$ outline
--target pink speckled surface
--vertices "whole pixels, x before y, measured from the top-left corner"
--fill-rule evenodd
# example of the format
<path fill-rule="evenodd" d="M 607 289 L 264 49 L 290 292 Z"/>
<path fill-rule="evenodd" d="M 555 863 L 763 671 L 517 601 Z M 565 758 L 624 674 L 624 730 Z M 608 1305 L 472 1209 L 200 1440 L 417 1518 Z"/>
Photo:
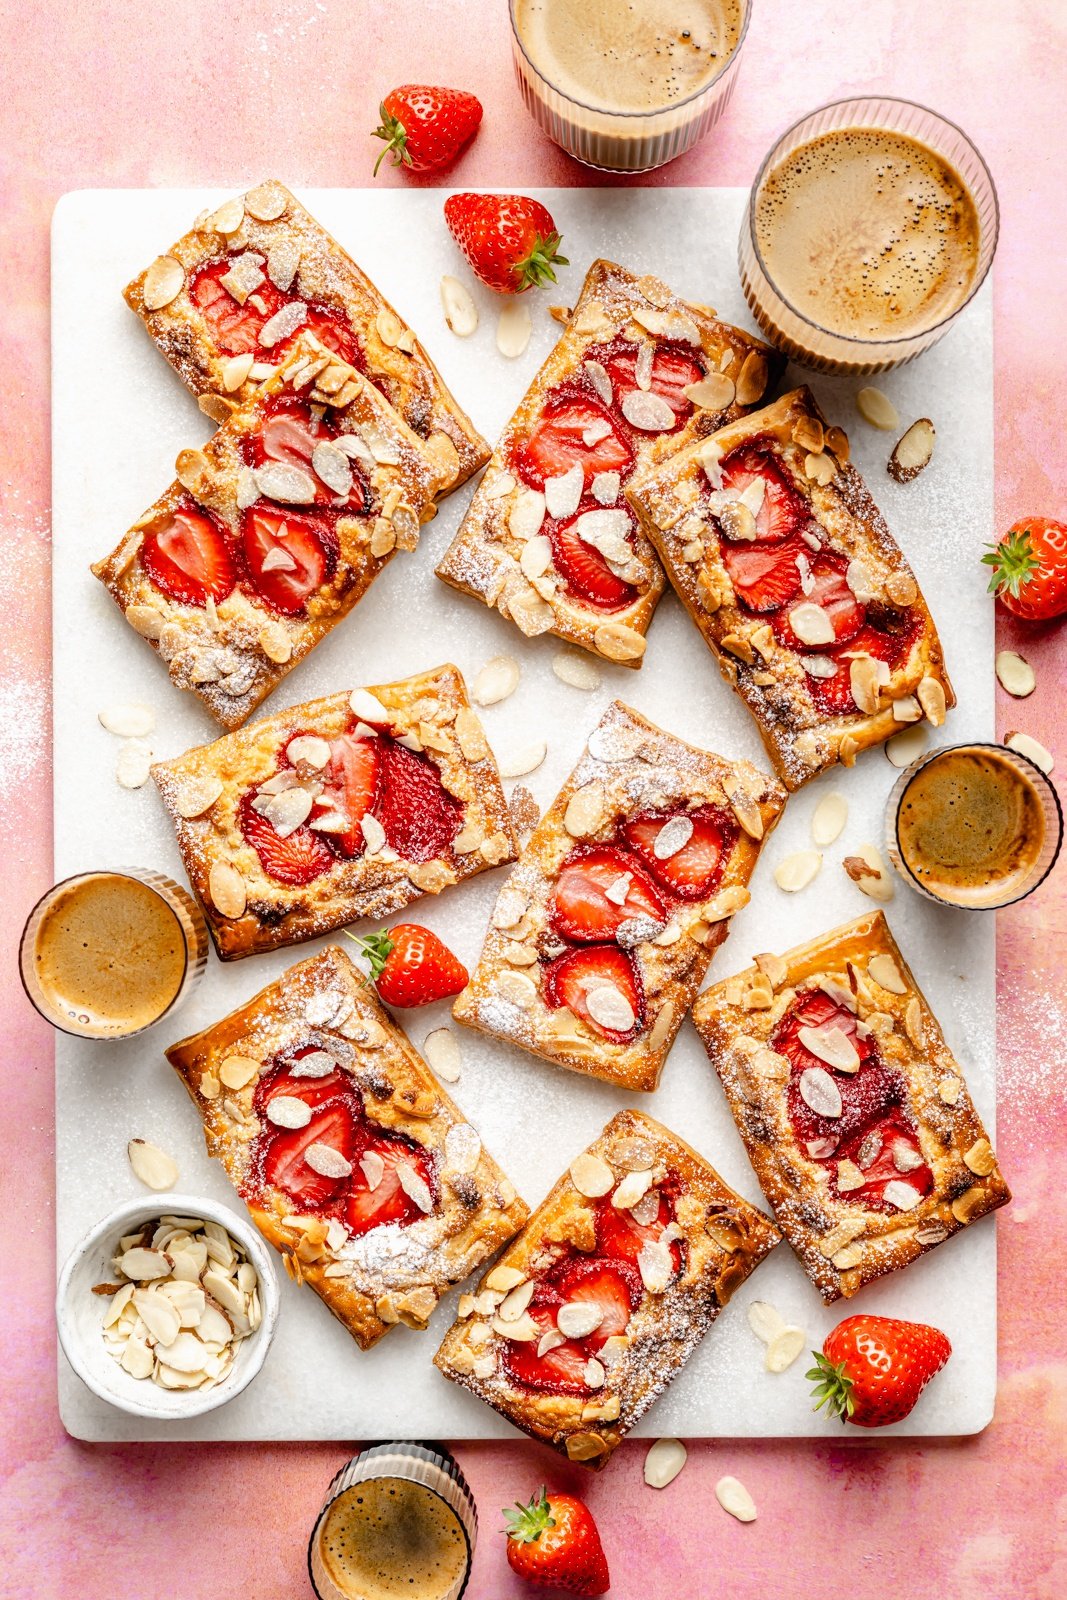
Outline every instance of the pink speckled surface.
<path fill-rule="evenodd" d="M 381 90 L 421 77 L 470 86 L 487 107 L 483 131 L 454 173 L 455 181 L 499 187 L 590 182 L 525 119 L 512 84 L 505 0 L 425 0 L 415 9 L 373 0 L 232 0 L 228 7 L 183 0 L 158 10 L 87 0 L 77 7 L 39 0 L 31 30 L 9 31 L 0 73 L 4 278 L 5 403 L 0 421 L 3 547 L 0 608 L 12 620 L 0 659 L 0 837 L 7 890 L 0 905 L 0 1010 L 6 1047 L 5 1153 L 0 1161 L 4 1335 L 0 1595 L 212 1600 L 222 1590 L 264 1600 L 308 1594 L 303 1545 L 326 1483 L 346 1454 L 336 1447 L 84 1447 L 65 1438 L 54 1405 L 51 1034 L 26 1007 L 15 973 L 16 938 L 28 906 L 51 880 L 49 737 L 48 221 L 64 190 L 95 185 L 244 184 L 275 170 L 294 186 L 364 184 L 373 158 L 367 138 Z M 539 1482 L 583 1489 L 601 1524 L 620 1600 L 814 1593 L 824 1600 L 1042 1599 L 1067 1593 L 1061 1493 L 1067 1398 L 1062 1316 L 1065 1009 L 1062 992 L 1067 875 L 1061 870 L 1043 892 L 1000 920 L 1000 1099 L 998 1152 L 1017 1196 L 1000 1227 L 1001 1384 L 995 1421 L 983 1436 L 958 1444 L 840 1446 L 758 1442 L 694 1445 L 684 1476 L 659 1497 L 641 1483 L 641 1445 L 623 1449 L 606 1475 L 590 1479 L 528 1444 L 460 1448 L 484 1521 L 470 1600 L 505 1600 L 528 1592 L 506 1568 L 494 1510 Z M 863 6 L 757 0 L 741 82 L 725 127 L 652 182 L 746 184 L 776 130 L 821 101 L 855 93 L 896 93 L 926 101 L 967 126 L 988 158 L 1000 190 L 1004 222 L 996 277 L 998 518 L 1003 525 L 1029 510 L 1063 515 L 1067 457 L 1060 398 L 1067 317 L 1062 289 L 1062 177 L 1067 155 L 1067 11 L 1060 0 L 866 0 Z M 1023 726 L 1067 761 L 1062 712 L 1067 666 L 1067 632 L 1001 622 L 1001 643 L 1023 649 L 1038 669 L 1038 693 L 1021 705 L 1000 696 L 1001 730 Z M 712 1486 L 730 1471 L 755 1494 L 760 1520 L 742 1527 L 717 1510 Z"/>

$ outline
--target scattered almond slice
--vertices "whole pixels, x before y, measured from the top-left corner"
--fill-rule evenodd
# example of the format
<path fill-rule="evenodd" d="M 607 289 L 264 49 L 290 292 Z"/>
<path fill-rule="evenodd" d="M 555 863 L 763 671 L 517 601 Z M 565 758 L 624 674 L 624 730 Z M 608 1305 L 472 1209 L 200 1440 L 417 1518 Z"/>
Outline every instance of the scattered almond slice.
<path fill-rule="evenodd" d="M 132 738 L 126 741 L 120 749 L 116 763 L 115 772 L 116 780 L 122 788 L 133 790 L 142 787 L 148 780 L 153 757 L 151 748 L 140 739 Z"/>
<path fill-rule="evenodd" d="M 897 442 L 890 457 L 887 470 L 898 483 L 909 483 L 928 465 L 933 453 L 936 439 L 936 430 L 929 418 L 920 418 L 910 425 Z"/>
<path fill-rule="evenodd" d="M 808 1343 L 805 1330 L 797 1325 L 784 1325 L 767 1344 L 764 1364 L 767 1371 L 776 1374 L 780 1374 L 786 1371 L 802 1353 Z"/>
<path fill-rule="evenodd" d="M 879 986 L 891 993 L 902 995 L 908 992 L 908 987 L 893 957 L 885 953 L 880 953 L 871 957 L 868 963 L 868 973 Z"/>
<path fill-rule="evenodd" d="M 1016 652 L 1005 650 L 997 654 L 995 664 L 996 675 L 1003 689 L 1013 697 L 1024 698 L 1033 693 L 1036 687 L 1036 678 L 1033 668 L 1027 660 Z"/>
<path fill-rule="evenodd" d="M 462 1063 L 461 1049 L 456 1035 L 447 1027 L 441 1027 L 428 1034 L 423 1042 L 422 1053 L 437 1076 L 445 1082 L 453 1083 L 459 1080 Z"/>
<path fill-rule="evenodd" d="M 664 1489 L 681 1473 L 687 1461 L 686 1447 L 680 1440 L 672 1438 L 662 1438 L 655 1441 L 646 1454 L 644 1465 L 644 1482 L 653 1489 Z"/>
<path fill-rule="evenodd" d="M 552 670 L 559 680 L 575 688 L 589 692 L 599 688 L 602 680 L 600 671 L 593 659 L 586 654 L 570 650 L 561 650 L 552 658 Z"/>
<path fill-rule="evenodd" d="M 757 1513 L 755 1503 L 747 1490 L 736 1477 L 726 1476 L 718 1481 L 715 1486 L 716 1497 L 721 1507 L 729 1514 L 742 1522 L 751 1522 L 756 1519 Z"/>
<path fill-rule="evenodd" d="M 608 1193 L 614 1186 L 615 1178 L 611 1167 L 600 1157 L 584 1152 L 571 1163 L 569 1173 L 574 1186 L 584 1198 L 598 1198 Z"/>
<path fill-rule="evenodd" d="M 128 1145 L 128 1157 L 135 1176 L 151 1190 L 162 1191 L 172 1188 L 176 1182 L 179 1174 L 177 1163 L 168 1155 L 156 1146 L 141 1139 L 132 1139 Z"/>
<path fill-rule="evenodd" d="M 747 1318 L 750 1328 L 763 1343 L 767 1345 L 786 1327 L 784 1320 L 774 1306 L 767 1302 L 753 1300 L 748 1307 Z"/>
<path fill-rule="evenodd" d="M 812 816 L 811 823 L 812 839 L 816 846 L 824 848 L 833 843 L 839 836 L 846 825 L 848 814 L 848 805 L 844 796 L 832 790 L 821 798 Z"/>
<path fill-rule="evenodd" d="M 183 266 L 173 257 L 161 256 L 151 263 L 144 276 L 142 290 L 144 310 L 151 312 L 162 309 L 171 303 L 181 291 L 186 280 Z"/>
<path fill-rule="evenodd" d="M 842 864 L 847 874 L 861 891 L 876 901 L 887 903 L 894 898 L 894 885 L 879 851 L 874 845 L 866 844 L 857 847 L 855 854 L 845 857 Z"/>
<path fill-rule="evenodd" d="M 1026 733 L 1017 731 L 1009 733 L 1005 740 L 1006 746 L 1029 760 L 1048 776 L 1054 770 L 1054 757 L 1041 743 Z"/>
<path fill-rule="evenodd" d="M 518 686 L 520 678 L 520 668 L 518 662 L 509 655 L 499 655 L 487 661 L 477 673 L 473 683 L 471 694 L 476 703 L 486 707 L 496 704 L 510 696 Z"/>
<path fill-rule="evenodd" d="M 897 408 L 885 393 L 873 386 L 868 386 L 861 389 L 856 396 L 856 405 L 862 417 L 872 426 L 883 431 L 894 431 L 900 426 L 900 417 Z"/>
<path fill-rule="evenodd" d="M 496 345 L 499 352 L 508 359 L 516 359 L 524 353 L 529 343 L 532 332 L 532 318 L 525 299 L 514 296 L 499 314 L 496 332 Z"/>
<path fill-rule="evenodd" d="M 804 889 L 814 880 L 821 868 L 823 855 L 818 851 L 805 849 L 793 853 L 785 857 L 779 862 L 774 871 L 774 877 L 779 888 L 788 893 L 795 893 Z"/>
<path fill-rule="evenodd" d="M 479 316 L 476 304 L 468 288 L 458 279 L 451 275 L 443 275 L 440 284 L 440 296 L 447 327 L 458 337 L 467 338 L 478 328 Z"/>
<path fill-rule="evenodd" d="M 840 1090 L 828 1071 L 820 1068 L 807 1068 L 801 1073 L 798 1085 L 801 1098 L 815 1114 L 827 1118 L 836 1119 L 842 1115 L 843 1104 Z"/>
<path fill-rule="evenodd" d="M 547 744 L 542 740 L 534 740 L 515 750 L 509 756 L 499 757 L 499 771 L 502 778 L 506 779 L 524 776 L 540 767 L 547 755 Z"/>
<path fill-rule="evenodd" d="M 124 739 L 143 739 L 154 731 L 156 722 L 154 709 L 146 703 L 129 702 L 109 706 L 98 712 L 98 720 L 106 731 Z"/>
<path fill-rule="evenodd" d="M 928 741 L 927 729 L 924 723 L 914 723 L 885 741 L 884 750 L 887 758 L 893 766 L 902 769 L 908 766 L 923 753 Z"/>

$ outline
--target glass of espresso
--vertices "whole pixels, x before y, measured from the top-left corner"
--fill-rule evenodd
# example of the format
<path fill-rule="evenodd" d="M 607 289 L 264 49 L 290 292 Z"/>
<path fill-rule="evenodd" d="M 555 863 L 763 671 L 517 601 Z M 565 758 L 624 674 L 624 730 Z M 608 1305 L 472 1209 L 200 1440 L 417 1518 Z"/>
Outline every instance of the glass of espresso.
<path fill-rule="evenodd" d="M 198 981 L 206 961 L 208 934 L 203 918 L 188 892 L 165 876 L 143 869 L 85 872 L 58 883 L 32 908 L 20 944 L 20 971 L 25 991 L 38 1012 L 58 1030 L 89 1039 L 121 1039 L 138 1034 L 174 1009 Z"/>
<path fill-rule="evenodd" d="M 847 99 L 812 112 L 781 136 L 766 156 L 751 191 L 739 245 L 739 269 L 747 301 L 765 336 L 797 362 L 820 371 L 868 375 L 911 360 L 942 337 L 980 287 L 994 258 L 999 224 L 996 190 L 982 156 L 959 128 L 930 110 L 901 99 Z"/>
<path fill-rule="evenodd" d="M 889 797 L 886 816 L 888 852 L 897 870 L 918 891 L 936 903 L 970 909 L 998 909 L 1027 896 L 1043 882 L 1057 859 L 1062 841 L 1062 814 L 1056 791 L 1044 773 L 1029 760 L 1005 746 L 979 743 L 948 747 L 925 754 L 903 770 Z"/>
<path fill-rule="evenodd" d="M 309 1543 L 308 1564 L 312 1587 L 320 1600 L 459 1600 L 467 1587 L 477 1532 L 477 1512 L 467 1483 L 456 1461 L 443 1449 L 405 1441 L 377 1445 L 356 1456 L 332 1481 Z"/>
<path fill-rule="evenodd" d="M 514 64 L 525 105 L 544 132 L 572 156 L 592 167 L 623 172 L 641 172 L 664 165 L 696 144 L 722 115 L 735 87 L 739 56 L 749 22 L 752 0 L 589 0 L 510 0 Z"/>

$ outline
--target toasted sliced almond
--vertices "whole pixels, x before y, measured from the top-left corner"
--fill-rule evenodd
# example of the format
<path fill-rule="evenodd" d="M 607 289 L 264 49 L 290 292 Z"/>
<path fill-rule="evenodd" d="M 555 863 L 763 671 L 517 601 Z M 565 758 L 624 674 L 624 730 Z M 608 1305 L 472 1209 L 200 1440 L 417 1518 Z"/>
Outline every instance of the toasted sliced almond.
<path fill-rule="evenodd" d="M 523 541 L 532 537 L 539 532 L 544 520 L 546 509 L 546 503 L 544 494 L 531 489 L 523 489 L 516 496 L 508 512 L 508 529 L 515 538 Z"/>
<path fill-rule="evenodd" d="M 488 1274 L 485 1280 L 485 1288 L 506 1296 L 513 1289 L 527 1281 L 527 1274 L 521 1270 L 513 1266 L 500 1263 Z"/>
<path fill-rule="evenodd" d="M 307 1126 L 311 1119 L 311 1107 L 303 1100 L 295 1096 L 281 1095 L 273 1095 L 266 1108 L 266 1119 L 276 1126 L 288 1129 L 297 1129 Z"/>
<path fill-rule="evenodd" d="M 227 358 L 222 369 L 222 388 L 228 393 L 233 393 L 241 388 L 248 379 L 254 362 L 254 352 L 246 352 Z"/>
<path fill-rule="evenodd" d="M 613 1032 L 627 1033 L 635 1026 L 635 1015 L 630 1002 L 622 992 L 609 982 L 591 987 L 586 993 L 586 1004 L 590 1017 L 601 1026 Z"/>
<path fill-rule="evenodd" d="M 162 1191 L 172 1188 L 177 1180 L 179 1173 L 177 1163 L 167 1154 L 156 1146 L 141 1139 L 132 1139 L 128 1145 L 128 1157 L 135 1176 L 151 1190 Z"/>
<path fill-rule="evenodd" d="M 843 1106 L 840 1090 L 828 1071 L 821 1068 L 806 1068 L 801 1074 L 799 1081 L 799 1090 L 801 1097 L 815 1114 L 826 1118 L 835 1119 L 841 1117 Z"/>
<path fill-rule="evenodd" d="M 816 846 L 824 848 L 833 843 L 839 836 L 846 825 L 848 814 L 848 805 L 844 796 L 834 790 L 823 796 L 812 815 L 811 824 L 812 839 Z"/>
<path fill-rule="evenodd" d="M 915 1208 L 921 1201 L 923 1196 L 914 1186 L 902 1180 L 894 1179 L 884 1185 L 883 1192 L 883 1197 L 886 1202 L 898 1210 L 909 1211 Z"/>
<path fill-rule="evenodd" d="M 887 740 L 884 747 L 886 755 L 891 764 L 900 769 L 906 767 L 921 755 L 928 741 L 928 737 L 925 725 L 917 722 L 915 725 L 907 727 Z"/>
<path fill-rule="evenodd" d="M 988 1140 L 983 1137 L 976 1141 L 967 1151 L 964 1156 L 965 1165 L 978 1176 L 988 1176 L 994 1171 L 996 1164 L 996 1158 Z"/>
<path fill-rule="evenodd" d="M 605 799 L 603 785 L 594 781 L 577 790 L 568 801 L 564 817 L 565 828 L 572 837 L 579 838 L 588 837 L 599 829 L 605 818 Z"/>
<path fill-rule="evenodd" d="M 757 1513 L 755 1504 L 750 1494 L 737 1478 L 730 1476 L 724 1476 L 715 1484 L 715 1493 L 720 1506 L 729 1514 L 741 1522 L 751 1522 L 756 1519 Z"/>
<path fill-rule="evenodd" d="M 764 395 L 769 377 L 769 370 L 766 358 L 760 350 L 751 350 L 744 359 L 736 383 L 736 397 L 738 404 L 748 406 L 753 405 Z"/>
<path fill-rule="evenodd" d="M 789 623 L 798 638 L 807 645 L 816 646 L 833 643 L 836 637 L 833 624 L 828 612 L 820 605 L 808 600 L 793 607 L 788 614 Z"/>
<path fill-rule="evenodd" d="M 872 956 L 868 963 L 868 973 L 882 988 L 894 994 L 902 995 L 908 992 L 908 987 L 893 957 L 889 954 L 882 953 Z"/>
<path fill-rule="evenodd" d="M 899 427 L 900 421 L 899 412 L 889 397 L 876 387 L 868 386 L 859 390 L 856 396 L 856 405 L 861 415 L 871 426 L 884 431 L 894 431 Z"/>
<path fill-rule="evenodd" d="M 580 1194 L 587 1198 L 598 1198 L 608 1193 L 614 1187 L 615 1177 L 611 1168 L 602 1158 L 584 1151 L 570 1164 L 569 1173 L 574 1186 Z"/>
<path fill-rule="evenodd" d="M 812 1054 L 836 1070 L 850 1074 L 857 1072 L 860 1064 L 859 1055 L 848 1034 L 841 1027 L 824 1025 L 820 1027 L 799 1027 L 798 1037 L 803 1046 Z"/>
<path fill-rule="evenodd" d="M 918 700 L 926 717 L 932 726 L 939 727 L 944 723 L 946 711 L 946 697 L 941 681 L 927 675 L 920 682 L 916 692 Z"/>
<path fill-rule="evenodd" d="M 734 381 L 724 373 L 711 372 L 702 379 L 687 386 L 683 391 L 685 396 L 692 404 L 701 409 L 715 411 L 726 409 L 733 403 L 736 391 Z"/>
<path fill-rule="evenodd" d="M 936 431 L 930 419 L 925 417 L 915 420 L 896 443 L 888 463 L 888 472 L 898 483 L 909 483 L 928 465 L 933 453 L 936 439 Z"/>
<path fill-rule="evenodd" d="M 185 272 L 180 262 L 168 255 L 156 258 L 145 273 L 142 290 L 144 308 L 150 312 L 162 309 L 171 303 L 182 290 L 185 280 Z"/>
<path fill-rule="evenodd" d="M 876 901 L 887 903 L 894 898 L 894 886 L 879 850 L 872 844 L 859 845 L 855 854 L 845 857 L 842 864 L 847 874 L 861 891 Z"/>
<path fill-rule="evenodd" d="M 673 1438 L 660 1438 L 647 1451 L 644 1463 L 644 1482 L 654 1489 L 665 1489 L 680 1473 L 686 1464 L 687 1452 L 681 1441 Z"/>
<path fill-rule="evenodd" d="M 123 739 L 142 739 L 155 730 L 155 711 L 150 705 L 138 702 L 128 702 L 111 705 L 98 712 L 98 720 L 105 730 Z"/>
<path fill-rule="evenodd" d="M 784 1373 L 796 1360 L 806 1347 L 808 1340 L 804 1329 L 796 1325 L 786 1325 L 768 1342 L 764 1364 L 767 1371 L 776 1374 Z"/>
<path fill-rule="evenodd" d="M 261 1063 L 253 1058 L 233 1053 L 221 1063 L 218 1073 L 220 1081 L 227 1087 L 237 1091 L 241 1090 L 256 1078 L 261 1068 Z"/>
<path fill-rule="evenodd" d="M 422 1050 L 424 1056 L 437 1076 L 444 1081 L 451 1083 L 459 1080 L 462 1064 L 462 1057 L 459 1042 L 452 1030 L 447 1027 L 441 1027 L 428 1034 L 423 1042 Z"/>
<path fill-rule="evenodd" d="M 581 1339 L 596 1331 L 603 1320 L 604 1312 L 597 1303 L 587 1300 L 566 1302 L 559 1307 L 556 1314 L 556 1322 L 560 1332 L 568 1339 Z"/>
<path fill-rule="evenodd" d="M 1005 740 L 1006 746 L 1029 760 L 1048 776 L 1054 770 L 1054 759 L 1051 753 L 1038 741 L 1024 732 L 1010 732 Z"/>
<path fill-rule="evenodd" d="M 325 1177 L 334 1179 L 348 1177 L 353 1170 L 351 1162 L 332 1146 L 321 1141 L 313 1141 L 304 1152 L 304 1160 L 313 1171 Z M 406 1163 L 398 1163 L 396 1170 L 402 1185 L 401 1169 Z"/>
<path fill-rule="evenodd" d="M 524 353 L 529 343 L 532 332 L 532 318 L 525 298 L 514 297 L 505 306 L 499 315 L 496 331 L 496 345 L 499 352 L 507 359 L 516 359 Z"/>
<path fill-rule="evenodd" d="M 654 392 L 635 389 L 623 395 L 621 406 L 622 414 L 633 427 L 642 431 L 658 433 L 674 426 L 675 416 L 671 407 L 665 399 Z"/>
<path fill-rule="evenodd" d="M 785 857 L 779 862 L 774 871 L 774 877 L 777 884 L 784 892 L 794 893 L 803 890 L 814 880 L 821 868 L 822 856 L 820 851 L 805 849 L 793 853 Z"/>
<path fill-rule="evenodd" d="M 247 192 L 244 197 L 245 210 L 256 220 L 267 222 L 278 220 L 286 212 L 288 204 L 286 195 L 280 184 L 268 180 Z"/>
<path fill-rule="evenodd" d="M 1015 698 L 1024 698 L 1033 693 L 1036 687 L 1036 677 L 1033 669 L 1027 660 L 1016 652 L 1005 650 L 997 654 L 995 664 L 996 675 L 1003 689 Z"/>

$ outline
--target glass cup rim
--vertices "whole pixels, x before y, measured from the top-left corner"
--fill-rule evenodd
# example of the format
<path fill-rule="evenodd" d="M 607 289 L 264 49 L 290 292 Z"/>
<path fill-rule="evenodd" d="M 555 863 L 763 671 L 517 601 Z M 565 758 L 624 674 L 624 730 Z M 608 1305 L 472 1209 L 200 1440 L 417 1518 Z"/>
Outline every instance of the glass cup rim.
<path fill-rule="evenodd" d="M 734 63 L 740 53 L 748 32 L 753 8 L 753 0 L 739 0 L 743 14 L 737 42 L 713 77 L 686 97 L 669 105 L 647 110 L 622 111 L 580 100 L 558 87 L 531 58 L 519 34 L 515 18 L 516 0 L 509 0 L 509 13 L 513 42 L 529 68 L 542 83 L 570 105 L 589 112 L 617 120 L 621 123 L 661 117 L 683 109 L 701 98 L 718 82 Z"/>
<path fill-rule="evenodd" d="M 750 190 L 747 211 L 749 241 L 761 271 L 777 298 L 799 321 L 816 332 L 860 349 L 907 345 L 918 339 L 934 341 L 933 336 L 943 332 L 972 302 L 984 283 L 991 269 L 999 240 L 1000 222 L 999 196 L 988 163 L 968 133 L 959 124 L 930 107 L 900 96 L 869 96 L 844 97 L 815 107 L 797 119 L 776 138 L 762 160 Z M 991 249 L 984 267 L 976 277 L 965 300 L 954 310 L 932 325 L 908 334 L 882 336 L 871 339 L 841 333 L 825 326 L 798 309 L 781 290 L 769 268 L 761 250 L 755 225 L 756 198 L 775 152 L 805 122 L 823 112 L 830 112 L 846 106 L 858 107 L 876 104 L 896 105 L 921 112 L 957 134 L 970 149 L 988 182 L 993 212 Z"/>
<path fill-rule="evenodd" d="M 69 1037 L 86 1040 L 93 1043 L 121 1042 L 136 1037 L 167 1017 L 183 995 L 190 968 L 189 942 L 179 916 L 155 884 L 147 881 L 148 876 L 164 876 L 150 873 L 147 869 L 125 868 L 90 868 L 71 874 L 55 883 L 39 897 L 28 913 L 19 941 L 19 977 L 26 997 L 37 1014 L 50 1026 Z M 170 1002 L 152 1021 L 128 1032 L 111 1034 L 96 1034 L 64 1026 L 46 1013 L 31 992 L 25 977 L 25 953 L 31 925 L 41 908 L 59 891 L 77 882 L 95 876 L 109 876 L 126 878 L 143 884 L 161 899 L 177 924 L 182 937 L 183 963 L 180 981 Z"/>
<path fill-rule="evenodd" d="M 890 801 L 900 784 L 892 818 L 892 830 L 898 861 L 897 870 L 906 883 L 937 904 L 955 910 L 986 912 L 1005 909 L 1028 897 L 1046 882 L 1061 854 L 1064 836 L 1064 812 L 1058 793 L 1048 774 L 1023 753 L 995 741 L 983 740 L 966 740 L 956 744 L 936 747 L 924 753 L 902 771 L 890 795 Z M 1042 873 L 1010 898 L 985 905 L 966 905 L 935 893 L 919 881 L 908 865 L 900 845 L 899 818 L 903 799 L 915 778 L 931 761 L 948 754 L 971 749 L 990 750 L 1022 762 L 1035 773 L 1039 787 L 1051 797 L 1057 824 L 1057 837 L 1050 857 Z"/>

